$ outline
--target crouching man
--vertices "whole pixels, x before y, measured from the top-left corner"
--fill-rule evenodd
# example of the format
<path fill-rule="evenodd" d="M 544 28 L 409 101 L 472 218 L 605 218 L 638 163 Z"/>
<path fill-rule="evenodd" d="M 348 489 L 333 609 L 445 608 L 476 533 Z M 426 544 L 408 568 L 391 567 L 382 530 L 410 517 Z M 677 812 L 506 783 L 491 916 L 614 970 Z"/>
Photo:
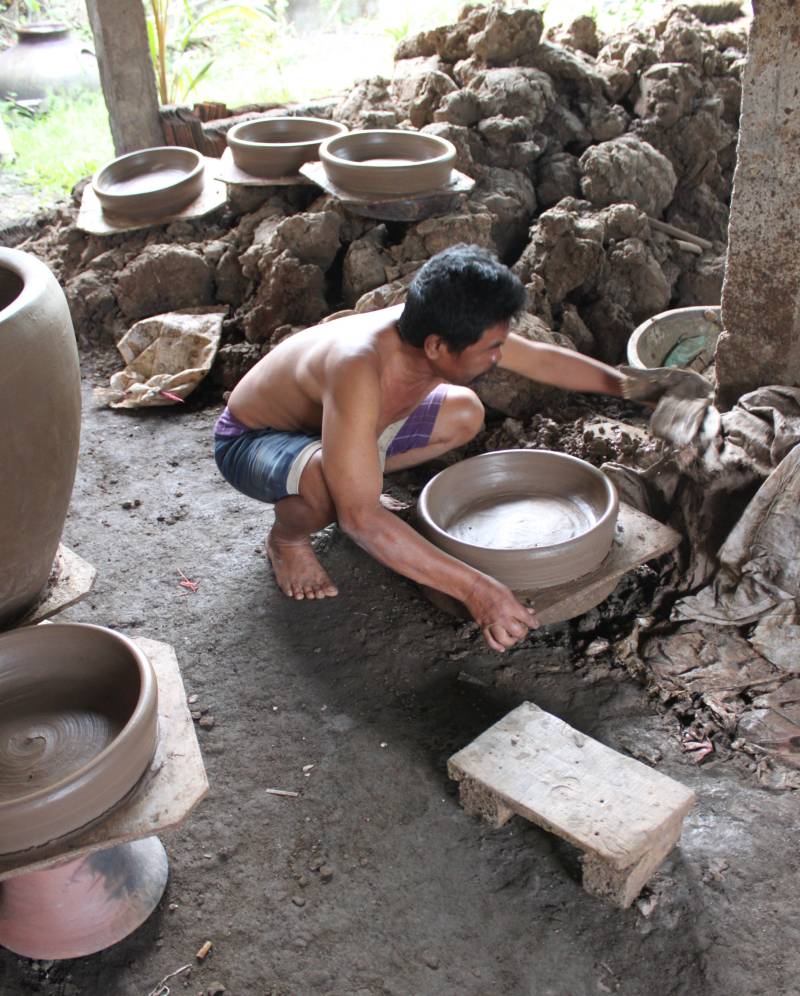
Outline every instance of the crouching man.
<path fill-rule="evenodd" d="M 439 550 L 380 504 L 383 474 L 421 464 L 469 441 L 483 425 L 483 405 L 469 385 L 496 366 L 555 387 L 621 396 L 625 376 L 602 363 L 558 347 L 530 342 L 510 331 L 511 319 L 524 308 L 525 292 L 522 283 L 490 254 L 476 246 L 458 245 L 431 258 L 414 276 L 405 305 L 337 319 L 290 336 L 265 356 L 239 381 L 215 427 L 215 458 L 223 477 L 244 495 L 275 505 L 275 521 L 265 544 L 279 587 L 289 598 L 314 599 L 337 595 L 337 587 L 316 559 L 309 536 L 334 521 L 369 554 L 398 573 L 461 600 L 480 627 L 488 645 L 500 652 L 520 641 L 538 620 L 503 584 Z"/>

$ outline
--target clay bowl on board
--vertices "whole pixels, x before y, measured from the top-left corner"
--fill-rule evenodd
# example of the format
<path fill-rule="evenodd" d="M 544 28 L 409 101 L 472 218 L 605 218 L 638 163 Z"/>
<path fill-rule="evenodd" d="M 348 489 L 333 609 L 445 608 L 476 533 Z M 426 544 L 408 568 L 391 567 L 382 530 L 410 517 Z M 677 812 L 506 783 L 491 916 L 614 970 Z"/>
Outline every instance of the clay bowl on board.
<path fill-rule="evenodd" d="M 515 591 L 534 590 L 566 583 L 591 572 L 604 560 L 612 545 L 618 510 L 618 496 L 611 481 L 589 463 L 565 454 L 541 450 L 507 450 L 485 453 L 450 466 L 427 483 L 420 496 L 417 510 L 424 533 L 434 544 L 460 560 L 495 578 Z"/>
<path fill-rule="evenodd" d="M 452 143 L 437 136 L 410 131 L 377 129 L 356 131 L 327 140 L 320 146 L 319 155 L 326 174 L 330 181 L 344 190 L 359 194 L 411 194 L 438 189 L 449 182 L 457 151 Z"/>
<path fill-rule="evenodd" d="M 296 174 L 303 163 L 317 159 L 321 142 L 347 132 L 346 126 L 329 120 L 309 117 L 266 117 L 244 122 L 233 127 L 226 136 L 235 164 L 250 175 L 262 177 L 284 177 Z"/>
<path fill-rule="evenodd" d="M 124 636 L 101 627 L 84 624 L 57 624 L 23 627 L 0 637 L 0 853 L 11 853 L 42 845 L 91 823 L 125 797 L 139 780 L 154 756 L 157 738 L 157 683 L 151 666 L 142 651 Z"/>
<path fill-rule="evenodd" d="M 693 306 L 663 312 L 649 319 L 637 327 L 628 340 L 627 353 L 629 365 L 641 369 L 658 368 L 667 366 L 686 367 L 698 361 L 702 370 L 713 360 L 717 339 L 722 329 L 719 307 Z"/>
<path fill-rule="evenodd" d="M 104 211 L 128 218 L 159 217 L 176 213 L 188 205 L 202 193 L 204 182 L 204 158 L 197 150 L 176 146 L 167 146 L 144 149 L 121 156 L 104 165 L 95 175 L 92 181 L 92 187 Z"/>

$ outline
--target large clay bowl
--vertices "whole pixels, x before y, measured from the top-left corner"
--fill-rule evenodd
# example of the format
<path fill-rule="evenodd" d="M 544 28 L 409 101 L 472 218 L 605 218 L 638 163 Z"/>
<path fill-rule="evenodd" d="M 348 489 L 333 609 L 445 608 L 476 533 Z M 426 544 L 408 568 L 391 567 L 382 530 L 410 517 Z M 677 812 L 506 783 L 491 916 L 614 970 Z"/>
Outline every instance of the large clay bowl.
<path fill-rule="evenodd" d="M 647 320 L 635 329 L 628 341 L 627 354 L 629 365 L 641 369 L 658 368 L 666 366 L 684 366 L 689 364 L 679 360 L 677 350 L 681 345 L 689 361 L 704 350 L 712 356 L 721 330 L 720 307 L 693 306 L 663 312 Z"/>
<path fill-rule="evenodd" d="M 167 146 L 144 149 L 121 156 L 104 165 L 95 175 L 92 181 L 93 189 L 105 212 L 129 218 L 154 218 L 176 213 L 196 199 L 204 188 L 204 158 L 197 150 L 176 146 Z"/>
<path fill-rule="evenodd" d="M 612 544 L 618 509 L 618 497 L 612 482 L 592 465 L 569 455 L 541 450 L 507 450 L 482 454 L 455 464 L 436 475 L 423 489 L 417 506 L 423 532 L 435 544 L 458 559 L 497 579 L 515 591 L 534 590 L 566 583 L 591 572 L 604 560 Z"/>
<path fill-rule="evenodd" d="M 372 195 L 411 194 L 438 189 L 449 182 L 457 151 L 452 143 L 437 136 L 410 131 L 377 129 L 356 131 L 327 140 L 320 146 L 319 155 L 326 174 L 332 183 L 349 192 Z"/>
<path fill-rule="evenodd" d="M 151 666 L 142 651 L 126 637 L 102 627 L 80 624 L 56 624 L 21 628 L 0 637 L 0 853 L 10 853 L 42 845 L 92 822 L 119 802 L 136 784 L 154 756 L 157 738 L 157 683 Z"/>
<path fill-rule="evenodd" d="M 263 177 L 282 177 L 295 175 L 303 163 L 317 159 L 320 145 L 323 141 L 347 132 L 346 126 L 329 120 L 306 117 L 266 117 L 241 123 L 233 127 L 226 136 L 234 161 L 239 168 L 254 176 Z"/>

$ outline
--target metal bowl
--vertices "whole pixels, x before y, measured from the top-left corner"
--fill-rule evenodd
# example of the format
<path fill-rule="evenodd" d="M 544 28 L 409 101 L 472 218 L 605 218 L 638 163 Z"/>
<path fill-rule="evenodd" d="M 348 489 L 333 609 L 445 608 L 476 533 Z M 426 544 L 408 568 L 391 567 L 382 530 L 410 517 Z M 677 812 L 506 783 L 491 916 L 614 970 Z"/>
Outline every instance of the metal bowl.
<path fill-rule="evenodd" d="M 320 142 L 347 132 L 346 126 L 330 120 L 307 117 L 266 117 L 241 123 L 233 127 L 226 136 L 235 164 L 241 169 L 254 176 L 265 177 L 281 177 L 295 175 L 303 163 L 317 159 Z"/>
<path fill-rule="evenodd" d="M 157 742 L 158 696 L 156 679 L 150 663 L 140 649 L 124 636 L 102 627 L 85 624 L 55 624 L 21 628 L 0 637 L 0 854 L 12 853 L 44 844 L 90 824 L 121 801 L 140 779 L 153 758 Z"/>
<path fill-rule="evenodd" d="M 618 510 L 618 497 L 613 484 L 603 473 L 583 460 L 561 453 L 539 450 L 507 450 L 485 453 L 453 465 L 437 474 L 424 488 L 419 498 L 418 513 L 424 534 L 439 548 L 517 591 L 535 590 L 566 583 L 588 574 L 602 563 L 612 545 Z"/>
<path fill-rule="evenodd" d="M 434 135 L 402 130 L 361 130 L 327 140 L 320 147 L 319 156 L 326 174 L 331 182 L 347 191 L 360 194 L 412 194 L 435 190 L 449 183 L 457 149 L 447 140 Z"/>
<path fill-rule="evenodd" d="M 713 359 L 717 340 L 722 329 L 720 307 L 693 306 L 661 312 L 638 326 L 629 338 L 627 352 L 629 366 L 641 369 L 658 368 L 668 366 L 706 368 Z"/>
<path fill-rule="evenodd" d="M 176 146 L 165 146 L 144 149 L 121 156 L 104 165 L 95 175 L 92 181 L 92 187 L 104 211 L 129 218 L 159 217 L 176 213 L 196 199 L 204 189 L 204 158 L 197 150 Z"/>

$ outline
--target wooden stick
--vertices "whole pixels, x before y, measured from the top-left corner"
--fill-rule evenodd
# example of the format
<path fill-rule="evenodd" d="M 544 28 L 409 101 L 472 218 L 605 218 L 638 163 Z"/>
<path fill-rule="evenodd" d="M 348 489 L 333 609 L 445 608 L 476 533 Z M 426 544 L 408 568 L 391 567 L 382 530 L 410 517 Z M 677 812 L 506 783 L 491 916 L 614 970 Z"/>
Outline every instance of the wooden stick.
<path fill-rule="evenodd" d="M 713 249 L 713 243 L 707 240 L 686 231 L 670 224 L 648 216 L 651 228 L 671 236 L 677 239 L 689 242 L 699 246 L 703 249 Z"/>

